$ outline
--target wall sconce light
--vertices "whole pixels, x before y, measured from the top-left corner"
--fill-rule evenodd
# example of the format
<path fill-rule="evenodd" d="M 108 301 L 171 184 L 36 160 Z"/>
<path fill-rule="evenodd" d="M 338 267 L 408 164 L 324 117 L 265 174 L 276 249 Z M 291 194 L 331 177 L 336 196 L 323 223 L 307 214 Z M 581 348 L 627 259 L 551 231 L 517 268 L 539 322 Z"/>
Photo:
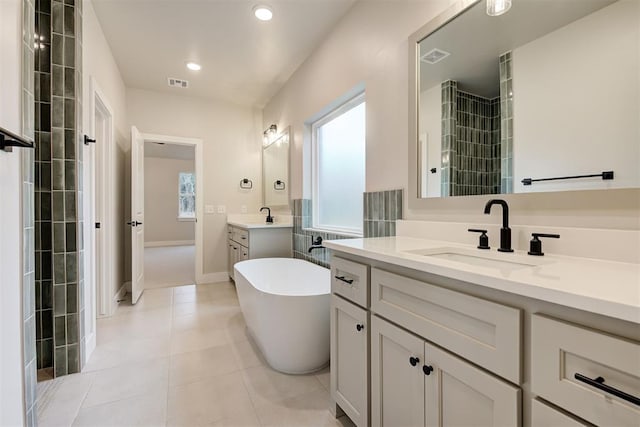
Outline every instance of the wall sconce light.
<path fill-rule="evenodd" d="M 270 143 L 277 134 L 277 125 L 275 124 L 271 124 L 263 133 L 263 142 L 265 145 Z"/>
<path fill-rule="evenodd" d="M 487 15 L 492 16 L 498 16 L 503 14 L 507 12 L 511 7 L 512 0 L 487 0 L 486 11 Z"/>

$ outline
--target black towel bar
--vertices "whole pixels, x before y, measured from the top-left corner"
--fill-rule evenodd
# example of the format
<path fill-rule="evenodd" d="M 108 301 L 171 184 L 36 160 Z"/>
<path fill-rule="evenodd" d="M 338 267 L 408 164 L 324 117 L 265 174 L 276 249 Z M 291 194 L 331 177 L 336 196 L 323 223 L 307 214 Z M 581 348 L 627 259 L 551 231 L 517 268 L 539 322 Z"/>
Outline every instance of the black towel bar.
<path fill-rule="evenodd" d="M 10 147 L 35 148 L 33 141 L 29 140 L 14 133 L 1 127 L 0 128 L 0 150 L 10 151 Z"/>
<path fill-rule="evenodd" d="M 526 178 L 522 179 L 521 183 L 526 186 L 530 185 L 534 182 L 547 181 L 562 180 L 575 179 L 597 177 L 602 177 L 603 180 L 614 180 L 614 171 L 604 171 L 604 172 L 597 174 L 580 175 L 572 176 L 559 177 L 547 178 L 534 179 L 530 178 Z"/>

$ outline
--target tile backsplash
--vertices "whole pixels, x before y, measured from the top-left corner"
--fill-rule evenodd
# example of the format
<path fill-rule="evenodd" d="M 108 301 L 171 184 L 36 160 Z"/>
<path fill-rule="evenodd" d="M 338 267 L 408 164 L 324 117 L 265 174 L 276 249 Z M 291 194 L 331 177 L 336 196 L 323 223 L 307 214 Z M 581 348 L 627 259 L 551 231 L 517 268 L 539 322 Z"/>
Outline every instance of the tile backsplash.
<path fill-rule="evenodd" d="M 377 237 L 394 236 L 396 231 L 396 221 L 402 218 L 403 208 L 403 190 L 392 190 L 387 191 L 363 193 L 363 237 Z M 293 199 L 293 257 L 301 259 L 329 268 L 330 255 L 328 249 L 314 249 L 310 254 L 308 251 L 314 239 L 319 236 L 324 240 L 333 240 L 355 238 L 352 236 L 311 230 L 312 222 L 312 201 L 308 199 Z"/>

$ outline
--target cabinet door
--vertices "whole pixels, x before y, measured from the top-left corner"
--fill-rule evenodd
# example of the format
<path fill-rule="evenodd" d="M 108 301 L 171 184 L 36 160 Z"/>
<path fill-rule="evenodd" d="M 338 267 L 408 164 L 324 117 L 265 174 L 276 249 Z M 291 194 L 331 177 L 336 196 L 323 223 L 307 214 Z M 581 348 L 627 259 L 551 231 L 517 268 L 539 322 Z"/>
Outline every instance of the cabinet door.
<path fill-rule="evenodd" d="M 372 426 L 402 427 L 407 426 L 415 427 L 424 426 L 424 400 L 425 396 L 423 364 L 424 341 L 417 337 L 375 316 L 371 316 L 371 381 L 372 385 L 371 412 Z"/>
<path fill-rule="evenodd" d="M 249 260 L 249 249 L 243 246 L 239 246 L 238 250 L 239 254 L 239 261 Z"/>
<path fill-rule="evenodd" d="M 332 294 L 331 301 L 331 391 L 333 399 L 357 426 L 366 427 L 368 423 L 368 360 L 367 356 L 368 346 L 368 329 L 367 312 L 353 304 Z"/>
<path fill-rule="evenodd" d="M 520 410 L 521 404 L 520 389 L 480 369 L 457 357 L 428 343 L 425 343 L 425 356 L 427 369 L 423 370 L 425 382 L 425 406 L 427 426 L 521 426 L 521 417 Z"/>

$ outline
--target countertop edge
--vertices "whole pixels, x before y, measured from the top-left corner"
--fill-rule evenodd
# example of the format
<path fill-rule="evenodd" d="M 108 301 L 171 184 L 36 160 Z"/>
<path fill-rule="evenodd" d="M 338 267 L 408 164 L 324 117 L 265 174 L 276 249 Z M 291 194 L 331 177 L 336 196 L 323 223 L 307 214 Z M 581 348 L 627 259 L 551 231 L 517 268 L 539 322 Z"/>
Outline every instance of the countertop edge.
<path fill-rule="evenodd" d="M 324 246 L 335 251 L 373 259 L 377 261 L 388 263 L 415 270 L 438 275 L 521 296 L 561 305 L 630 322 L 636 324 L 640 324 L 640 307 L 592 297 L 571 292 L 567 292 L 512 280 L 492 277 L 448 267 L 408 259 L 388 253 L 382 253 L 366 249 L 351 247 L 338 242 L 324 241 Z"/>

